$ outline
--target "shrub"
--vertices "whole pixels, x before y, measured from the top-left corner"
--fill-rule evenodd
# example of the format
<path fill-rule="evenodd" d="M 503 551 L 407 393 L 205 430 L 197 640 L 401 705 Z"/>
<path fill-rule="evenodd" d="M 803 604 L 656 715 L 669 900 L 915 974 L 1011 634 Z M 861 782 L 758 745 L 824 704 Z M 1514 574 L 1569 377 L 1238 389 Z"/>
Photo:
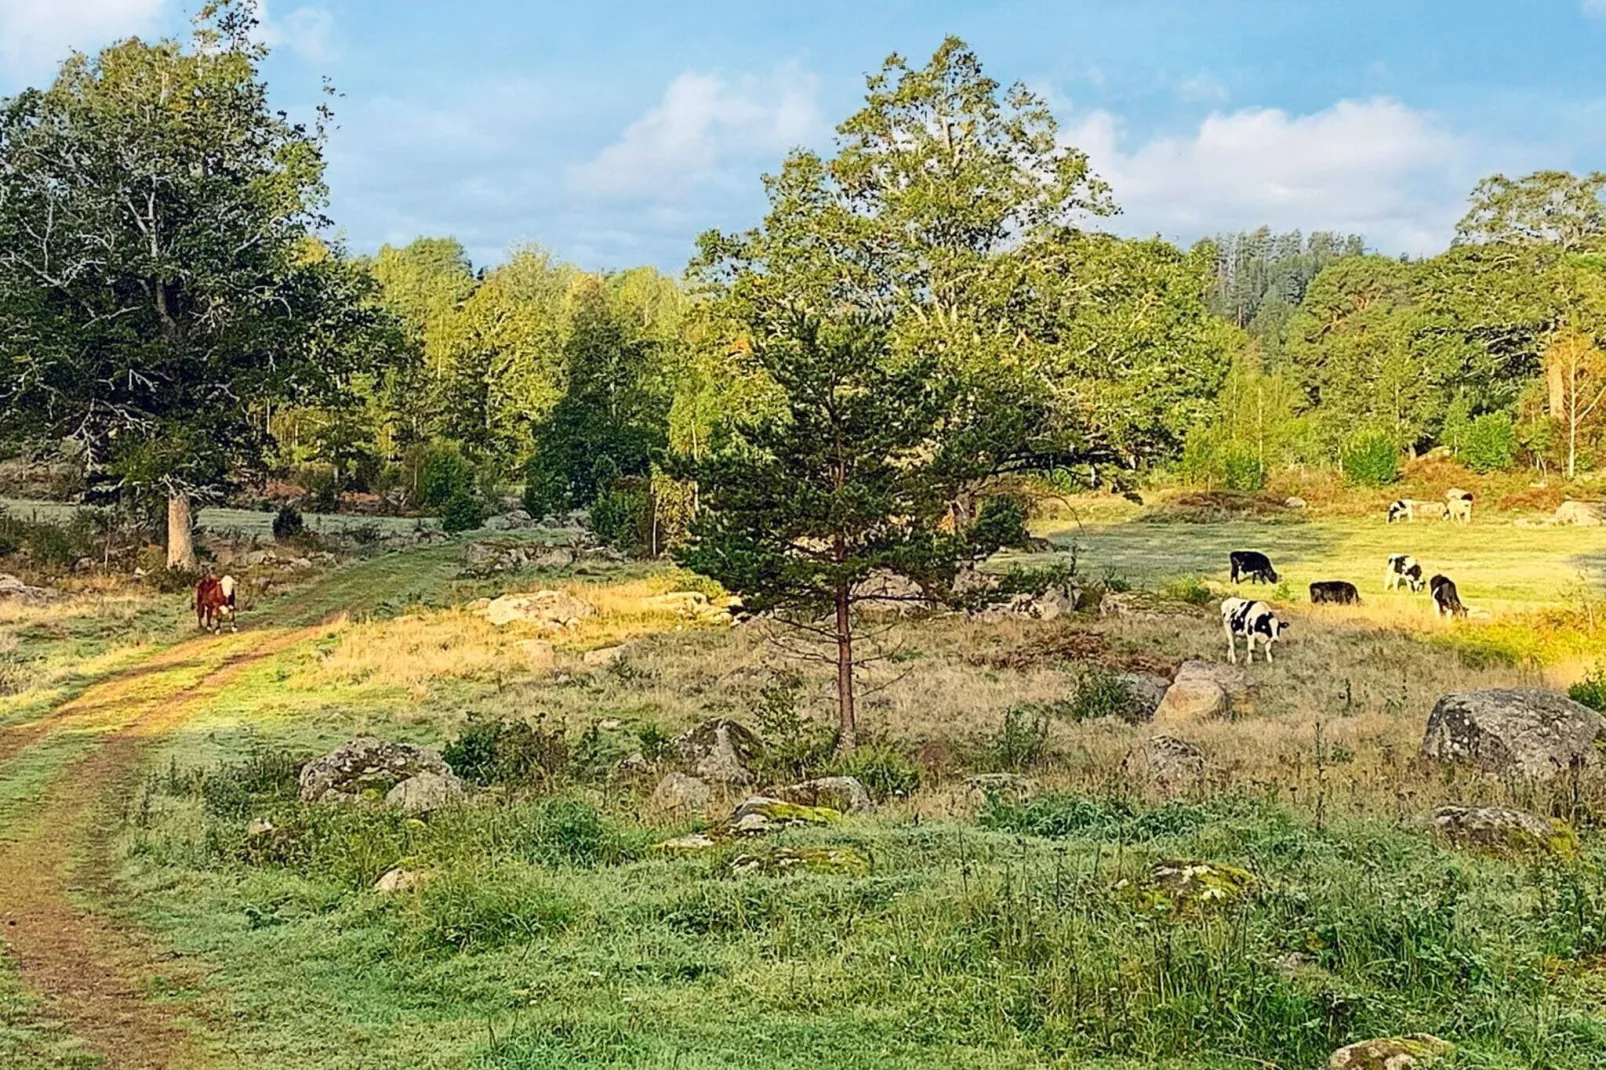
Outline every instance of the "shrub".
<path fill-rule="evenodd" d="M 457 775 L 478 785 L 548 783 L 560 777 L 568 765 L 568 748 L 560 730 L 544 730 L 525 721 L 471 717 L 461 732 L 445 746 L 442 757 Z"/>
<path fill-rule="evenodd" d="M 1192 605 L 1203 606 L 1210 604 L 1214 599 L 1214 594 L 1202 577 L 1190 575 L 1172 578 L 1164 583 L 1163 592 L 1166 597 Z"/>
<path fill-rule="evenodd" d="M 1589 675 L 1569 687 L 1568 694 L 1571 699 L 1597 711 L 1606 712 L 1606 665 L 1597 665 Z"/>
<path fill-rule="evenodd" d="M 485 506 L 471 488 L 459 488 L 445 503 L 441 511 L 441 523 L 444 531 L 453 533 L 477 529 L 485 520 Z"/>
<path fill-rule="evenodd" d="M 1399 459 L 1397 447 L 1387 435 L 1379 431 L 1363 431 L 1351 438 L 1343 453 L 1342 465 L 1346 481 L 1359 486 L 1382 486 L 1395 482 L 1399 476 Z"/>
<path fill-rule="evenodd" d="M 427 509 L 440 509 L 446 507 L 451 500 L 462 494 L 474 495 L 475 477 L 473 467 L 454 443 L 435 443 L 426 447 L 418 463 L 418 497 L 420 505 Z"/>
<path fill-rule="evenodd" d="M 1257 453 L 1245 447 L 1233 446 L 1225 450 L 1221 458 L 1221 485 L 1227 489 L 1246 492 L 1257 492 L 1263 490 L 1267 481 L 1266 469 Z"/>
<path fill-rule="evenodd" d="M 599 497 L 590 508 L 591 526 L 600 539 L 622 551 L 635 551 L 647 543 L 644 534 L 651 522 L 651 498 L 645 488 L 631 484 L 616 486 Z"/>
<path fill-rule="evenodd" d="M 1146 719 L 1148 711 L 1143 708 L 1129 682 L 1117 674 L 1096 666 L 1086 671 L 1079 682 L 1074 696 L 1065 711 L 1068 717 L 1076 722 L 1109 717 L 1136 724 Z"/>
<path fill-rule="evenodd" d="M 409 950 L 452 952 L 489 950 L 512 943 L 524 943 L 564 929 L 575 913 L 574 905 L 563 896 L 532 881 L 529 876 L 499 868 L 481 871 L 453 868 L 423 886 L 417 897 L 416 911 L 407 918 Z"/>
<path fill-rule="evenodd" d="M 921 769 L 902 750 L 890 743 L 878 742 L 860 746 L 835 761 L 830 770 L 833 775 L 852 776 L 860 780 L 877 801 L 912 795 L 920 787 Z"/>
<path fill-rule="evenodd" d="M 1498 412 L 1481 415 L 1472 421 L 1466 433 L 1462 453 L 1469 467 L 1480 473 L 1510 470 L 1515 461 L 1518 445 L 1515 427 L 1508 413 Z"/>
<path fill-rule="evenodd" d="M 272 522 L 272 533 L 275 540 L 281 542 L 289 542 L 304 536 L 306 528 L 302 513 L 293 506 L 287 504 L 280 507 Z"/>
<path fill-rule="evenodd" d="M 1045 756 L 1051 711 L 1037 705 L 1017 705 L 1006 711 L 999 732 L 983 744 L 982 764 L 993 770 L 1013 772 L 1024 772 L 1037 764 Z"/>
<path fill-rule="evenodd" d="M 835 733 L 799 711 L 799 703 L 804 685 L 802 676 L 794 671 L 782 671 L 774 674 L 762 687 L 755 712 L 764 749 L 760 762 L 762 773 L 775 779 L 797 780 L 815 775 L 827 766 L 835 747 Z"/>

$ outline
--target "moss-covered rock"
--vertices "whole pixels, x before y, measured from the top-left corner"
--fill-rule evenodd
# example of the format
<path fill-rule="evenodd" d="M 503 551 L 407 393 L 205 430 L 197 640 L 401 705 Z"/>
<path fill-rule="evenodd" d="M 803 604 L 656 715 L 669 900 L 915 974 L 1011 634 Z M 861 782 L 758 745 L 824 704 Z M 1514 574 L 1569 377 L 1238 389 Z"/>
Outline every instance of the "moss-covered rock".
<path fill-rule="evenodd" d="M 1552 857 L 1569 860 L 1577 857 L 1580 847 L 1578 836 L 1573 828 L 1560 820 L 1505 807 L 1444 806 L 1434 812 L 1429 823 L 1436 833 L 1453 846 L 1504 857 Z"/>
<path fill-rule="evenodd" d="M 849 846 L 803 846 L 799 847 L 775 847 L 760 851 L 746 852 L 734 856 L 729 863 L 729 870 L 734 875 L 759 875 L 776 876 L 800 872 L 853 877 L 864 877 L 870 874 L 872 866 L 869 858 L 859 849 Z"/>
<path fill-rule="evenodd" d="M 1181 860 L 1169 860 L 1155 864 L 1144 882 L 1123 882 L 1119 887 L 1128 899 L 1141 909 L 1176 914 L 1198 913 L 1221 908 L 1250 898 L 1258 892 L 1261 882 L 1252 873 L 1239 867 L 1217 862 Z"/>
<path fill-rule="evenodd" d="M 743 801 L 733 813 L 728 825 L 730 831 L 744 835 L 759 834 L 790 826 L 823 826 L 841 820 L 841 812 L 829 807 L 803 805 L 765 796 L 753 796 Z"/>
<path fill-rule="evenodd" d="M 1409 1036 L 1375 1039 L 1352 1044 L 1333 1053 L 1327 1064 L 1328 1070 L 1422 1070 L 1439 1062 L 1453 1051 L 1453 1045 L 1431 1034 L 1414 1034 Z"/>
<path fill-rule="evenodd" d="M 655 849 L 661 853 L 672 856 L 686 856 L 700 854 L 719 846 L 719 841 L 703 833 L 694 833 L 664 841 L 656 845 Z"/>

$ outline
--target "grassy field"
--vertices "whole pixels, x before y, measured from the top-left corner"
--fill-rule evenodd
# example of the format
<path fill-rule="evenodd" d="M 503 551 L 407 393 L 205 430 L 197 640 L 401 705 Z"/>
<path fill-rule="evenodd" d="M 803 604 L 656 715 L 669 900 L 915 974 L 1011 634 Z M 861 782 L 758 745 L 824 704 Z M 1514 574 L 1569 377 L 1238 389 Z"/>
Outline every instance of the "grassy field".
<path fill-rule="evenodd" d="M 1041 532 L 1075 552 L 1083 576 L 1161 591 L 1195 575 L 1223 591 L 1228 549 L 1264 549 L 1286 575 L 1279 598 L 1295 629 L 1232 718 L 1163 728 L 1201 748 L 1212 772 L 1181 794 L 1149 780 L 1130 764 L 1156 726 L 1081 714 L 1080 696 L 1112 670 L 1168 671 L 1186 657 L 1222 658 L 1214 609 L 1163 600 L 1154 615 L 985 623 L 950 616 L 904 622 L 882 637 L 864 676 L 863 726 L 874 741 L 843 766 L 816 748 L 831 713 L 829 668 L 788 656 L 762 628 L 697 624 L 655 607 L 651 597 L 698 581 L 662 565 L 465 579 L 456 546 L 431 547 L 353 565 L 253 610 L 240 636 L 178 645 L 181 610 L 153 596 L 88 596 L 0 621 L 32 669 L 0 704 L 0 832 L 35 821 L 129 713 L 101 696 L 190 695 L 144 737 L 133 778 L 106 782 L 101 832 L 75 828 L 77 865 L 107 868 L 64 894 L 148 941 L 147 1004 L 187 1023 L 188 1065 L 309 1068 L 792 1067 L 1319 1067 L 1339 1044 L 1424 1030 L 1456 1042 L 1458 1067 L 1606 1067 L 1606 786 L 1589 779 L 1548 788 L 1448 775 L 1413 759 L 1431 703 L 1449 689 L 1554 681 L 1592 665 L 1597 646 L 1588 611 L 1602 540 L 1586 531 L 1319 521 L 1291 524 L 1072 523 Z M 770 749 L 766 779 L 852 769 L 884 795 L 879 812 L 685 858 L 654 845 L 717 820 L 735 796 L 681 818 L 654 816 L 644 799 L 665 768 L 660 740 L 709 716 L 732 716 L 762 730 Z M 305 806 L 293 798 L 297 761 L 360 733 L 440 745 L 493 718 L 522 719 L 561 741 L 562 758 L 539 776 L 495 784 L 485 802 L 418 822 L 376 809 Z M 1415 822 L 1446 801 L 1509 802 L 1560 815 L 1580 826 L 1581 857 L 1496 859 L 1447 849 Z M 100 1066 L 68 1011 L 0 972 L 0 1066 Z M 467 606 L 484 595 L 556 585 L 592 602 L 599 613 L 557 636 L 552 666 L 530 663 L 525 625 L 494 628 Z M 1451 573 L 1483 618 L 1440 626 L 1417 598 L 1382 594 L 1382 558 L 1399 550 Z M 1151 866 L 1168 859 L 1209 860 L 1253 873 L 1254 895 L 1201 907 L 1144 890 Z M 857 851 L 871 872 L 731 873 L 733 855 L 814 846 Z M 1302 585 L 1314 578 L 1352 578 L 1368 600 L 1357 610 L 1303 607 Z M 963 782 L 976 772 L 1022 772 L 1037 785 L 1032 800 L 979 799 Z M 414 891 L 384 896 L 370 885 L 397 864 L 434 876 Z M 268 850 L 245 834 L 253 818 L 280 828 Z M 1543 621 L 1543 640 L 1527 649 L 1510 636 Z M 625 646 L 608 666 L 586 663 L 589 649 Z M 147 684 L 119 684 L 118 673 L 157 667 Z"/>

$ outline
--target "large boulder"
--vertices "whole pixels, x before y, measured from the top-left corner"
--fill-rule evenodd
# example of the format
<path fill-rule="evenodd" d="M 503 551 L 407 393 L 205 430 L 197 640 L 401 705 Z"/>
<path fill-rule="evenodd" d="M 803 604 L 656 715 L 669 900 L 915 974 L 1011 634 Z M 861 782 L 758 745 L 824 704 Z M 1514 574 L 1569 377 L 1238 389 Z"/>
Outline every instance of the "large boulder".
<path fill-rule="evenodd" d="M 1497 775 L 1544 779 L 1599 761 L 1598 744 L 1606 739 L 1606 721 L 1599 713 L 1559 694 L 1536 689 L 1514 688 L 1451 693 L 1440 698 L 1430 715 L 1421 747 L 1422 756 L 1444 762 L 1466 763 Z"/>
<path fill-rule="evenodd" d="M 462 781 L 451 773 L 422 772 L 399 782 L 386 793 L 384 799 L 386 805 L 398 808 L 411 816 L 422 817 L 442 808 L 462 802 L 467 797 Z"/>
<path fill-rule="evenodd" d="M 1171 685 L 1171 681 L 1165 677 L 1156 674 L 1140 672 L 1120 673 L 1118 677 L 1126 686 L 1131 696 L 1135 715 L 1141 715 L 1141 719 L 1151 719 L 1163 701 L 1165 696 Z"/>
<path fill-rule="evenodd" d="M 1552 518 L 1552 522 L 1559 525 L 1587 526 L 1592 527 L 1606 525 L 1606 504 L 1575 501 L 1564 501 L 1556 510 Z"/>
<path fill-rule="evenodd" d="M 510 623 L 519 622 L 533 624 L 539 627 L 556 629 L 571 627 L 595 614 L 595 608 L 585 601 L 566 592 L 553 590 L 543 590 L 529 593 L 504 595 L 492 600 L 484 609 L 485 618 L 492 624 L 499 627 Z"/>
<path fill-rule="evenodd" d="M 1415 1034 L 1407 1036 L 1386 1038 L 1364 1041 L 1341 1048 L 1332 1054 L 1327 1063 L 1328 1070 L 1424 1070 L 1445 1058 L 1453 1051 L 1453 1045 L 1431 1034 Z"/>
<path fill-rule="evenodd" d="M 750 796 L 737 806 L 727 826 L 729 831 L 745 835 L 760 834 L 791 826 L 825 825 L 840 820 L 841 812 L 831 807 L 802 805 L 767 796 Z"/>
<path fill-rule="evenodd" d="M 433 748 L 401 743 L 391 743 L 371 737 L 359 737 L 304 765 L 299 775 L 300 799 L 309 802 L 352 802 L 368 799 L 382 799 L 399 784 L 422 774 L 433 774 L 454 779 L 451 769 Z"/>
<path fill-rule="evenodd" d="M 706 721 L 675 739 L 675 748 L 682 761 L 698 778 L 724 784 L 749 784 L 754 780 L 750 765 L 762 755 L 763 745 L 756 735 L 738 722 L 721 718 Z"/>
<path fill-rule="evenodd" d="M 1156 722 L 1187 723 L 1223 716 L 1249 697 L 1248 671 L 1242 666 L 1191 659 L 1180 664 L 1170 686 L 1155 710 L 1154 718 Z"/>
<path fill-rule="evenodd" d="M 887 570 L 876 570 L 854 587 L 853 596 L 860 601 L 861 611 L 870 614 L 887 614 L 906 615 L 930 609 L 937 604 L 918 583 L 900 574 Z"/>
<path fill-rule="evenodd" d="M 662 778 L 649 798 L 647 807 L 654 812 L 668 814 L 682 814 L 699 812 L 709 805 L 712 793 L 709 785 L 702 780 L 673 770 Z"/>
<path fill-rule="evenodd" d="M 735 855 L 728 864 L 729 873 L 736 876 L 756 875 L 779 876 L 800 873 L 854 877 L 867 877 L 872 869 L 870 858 L 854 846 L 838 845 L 834 846 L 781 846 Z"/>
<path fill-rule="evenodd" d="M 55 589 L 28 585 L 15 576 L 8 574 L 0 574 L 0 601 L 14 601 L 26 604 L 44 604 L 52 601 L 60 596 Z"/>
<path fill-rule="evenodd" d="M 779 800 L 807 807 L 826 807 L 845 813 L 871 812 L 875 806 L 868 791 L 859 779 L 849 776 L 833 776 L 814 779 L 791 785 L 770 789 L 768 795 Z"/>
<path fill-rule="evenodd" d="M 1580 849 L 1577 833 L 1565 822 L 1506 807 L 1442 806 L 1430 818 L 1431 827 L 1452 845 L 1490 854 L 1506 856 L 1552 856 L 1564 859 L 1574 858 Z"/>
<path fill-rule="evenodd" d="M 1142 882 L 1122 882 L 1121 889 L 1130 901 L 1147 911 L 1166 911 L 1178 915 L 1210 912 L 1252 898 L 1260 891 L 1261 883 L 1255 875 L 1242 868 L 1224 863 L 1195 860 L 1170 860 L 1157 863 L 1151 867 L 1147 880 Z"/>

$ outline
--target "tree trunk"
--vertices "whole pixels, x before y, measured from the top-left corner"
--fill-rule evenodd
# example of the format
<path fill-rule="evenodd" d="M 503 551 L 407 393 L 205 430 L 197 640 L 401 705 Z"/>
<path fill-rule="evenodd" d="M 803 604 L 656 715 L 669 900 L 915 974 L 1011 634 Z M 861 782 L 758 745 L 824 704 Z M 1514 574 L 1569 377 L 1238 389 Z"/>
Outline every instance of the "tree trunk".
<path fill-rule="evenodd" d="M 192 512 L 190 499 L 184 494 L 174 494 L 168 498 L 168 538 L 167 567 L 189 570 L 195 567 L 195 557 L 192 536 Z"/>
<path fill-rule="evenodd" d="M 840 731 L 838 743 L 838 753 L 846 754 L 856 747 L 856 723 L 854 702 L 852 641 L 850 613 L 850 589 L 846 586 L 838 586 L 836 594 L 837 683 L 840 718 Z"/>

